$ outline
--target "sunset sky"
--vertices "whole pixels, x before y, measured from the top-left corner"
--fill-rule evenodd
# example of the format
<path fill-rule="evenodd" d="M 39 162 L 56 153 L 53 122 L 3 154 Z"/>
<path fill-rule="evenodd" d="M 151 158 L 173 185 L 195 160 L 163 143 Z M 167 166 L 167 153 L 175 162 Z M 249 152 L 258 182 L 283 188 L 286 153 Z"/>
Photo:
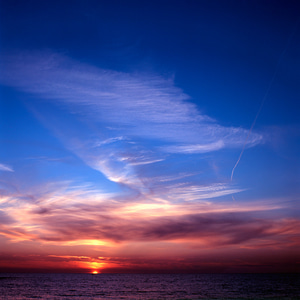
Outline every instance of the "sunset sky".
<path fill-rule="evenodd" d="M 300 216 L 299 212 L 300 178 L 300 122 L 299 118 L 300 80 L 300 25 L 298 1 L 241 1 L 235 0 L 130 1 L 83 1 L 1 0 L 0 5 L 0 272 L 186 272 L 300 272 Z"/>

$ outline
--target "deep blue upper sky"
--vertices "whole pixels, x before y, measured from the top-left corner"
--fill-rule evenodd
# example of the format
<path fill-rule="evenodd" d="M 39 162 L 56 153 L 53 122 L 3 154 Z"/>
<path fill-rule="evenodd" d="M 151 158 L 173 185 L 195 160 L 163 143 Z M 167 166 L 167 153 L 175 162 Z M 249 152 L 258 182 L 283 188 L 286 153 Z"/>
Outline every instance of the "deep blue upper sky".
<path fill-rule="evenodd" d="M 229 124 L 237 126 L 249 126 L 276 68 L 277 62 L 288 43 L 288 48 L 280 66 L 278 74 L 271 91 L 271 100 L 260 121 L 265 124 L 297 122 L 296 104 L 299 97 L 298 81 L 299 77 L 299 30 L 297 26 L 299 13 L 298 1 L 107 1 L 3 1 L 1 5 L 1 51 L 49 49 L 64 53 L 68 56 L 102 68 L 125 71 L 152 70 L 161 74 L 175 74 L 175 84 L 184 89 L 205 113 Z"/>

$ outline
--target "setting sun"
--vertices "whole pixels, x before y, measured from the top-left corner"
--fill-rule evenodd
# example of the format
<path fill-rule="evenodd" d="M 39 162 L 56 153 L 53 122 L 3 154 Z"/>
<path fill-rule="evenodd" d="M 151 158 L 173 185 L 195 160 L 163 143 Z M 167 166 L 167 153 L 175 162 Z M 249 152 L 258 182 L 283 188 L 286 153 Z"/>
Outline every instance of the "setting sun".
<path fill-rule="evenodd" d="M 92 274 L 98 274 L 100 272 L 96 271 L 93 271 Z"/>

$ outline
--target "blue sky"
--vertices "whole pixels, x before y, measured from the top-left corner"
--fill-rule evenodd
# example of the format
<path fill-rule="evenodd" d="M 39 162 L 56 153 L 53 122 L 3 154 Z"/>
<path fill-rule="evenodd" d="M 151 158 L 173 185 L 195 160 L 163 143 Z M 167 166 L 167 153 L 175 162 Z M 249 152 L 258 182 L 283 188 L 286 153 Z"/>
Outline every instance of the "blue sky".
<path fill-rule="evenodd" d="M 40 255 L 46 268 L 54 256 L 61 258 L 73 253 L 70 265 L 87 256 L 85 268 L 106 266 L 112 268 L 139 267 L 134 258 L 137 243 L 149 262 L 146 267 L 159 265 L 144 249 L 163 242 L 156 256 L 162 258 L 176 246 L 186 262 L 179 266 L 187 269 L 189 257 L 199 257 L 190 249 L 214 249 L 218 254 L 229 252 L 222 264 L 246 271 L 244 252 L 240 251 L 243 263 L 233 262 L 230 252 L 250 246 L 262 253 L 275 246 L 281 258 L 294 253 L 299 225 L 299 135 L 300 53 L 298 1 L 59 1 L 2 1 L 0 8 L 0 94 L 0 139 L 1 229 L 4 257 L 11 251 L 18 256 L 14 246 L 17 241 L 26 249 L 26 243 L 52 244 Z M 206 213 L 209 225 L 203 232 L 198 230 L 200 220 Z M 135 224 L 127 225 L 131 217 L 138 218 Z M 220 244 L 212 240 L 211 235 L 219 236 Z M 94 252 L 106 258 L 105 265 Z M 255 252 L 259 263 L 263 265 L 261 256 Z M 270 270 L 283 270 L 283 264 Z M 224 234 L 223 226 L 229 226 L 230 230 Z M 75 248 L 73 242 L 86 248 Z M 121 229 L 130 228 L 131 235 Z M 243 234 L 249 238 L 239 239 Z"/>

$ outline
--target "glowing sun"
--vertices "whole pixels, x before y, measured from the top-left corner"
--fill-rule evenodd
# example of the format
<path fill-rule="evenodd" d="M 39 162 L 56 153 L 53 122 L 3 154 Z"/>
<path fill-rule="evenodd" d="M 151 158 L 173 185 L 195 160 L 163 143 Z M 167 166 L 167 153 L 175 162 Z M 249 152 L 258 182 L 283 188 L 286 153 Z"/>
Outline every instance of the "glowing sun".
<path fill-rule="evenodd" d="M 95 271 L 92 272 L 92 274 L 98 274 L 99 272 L 95 270 Z"/>

